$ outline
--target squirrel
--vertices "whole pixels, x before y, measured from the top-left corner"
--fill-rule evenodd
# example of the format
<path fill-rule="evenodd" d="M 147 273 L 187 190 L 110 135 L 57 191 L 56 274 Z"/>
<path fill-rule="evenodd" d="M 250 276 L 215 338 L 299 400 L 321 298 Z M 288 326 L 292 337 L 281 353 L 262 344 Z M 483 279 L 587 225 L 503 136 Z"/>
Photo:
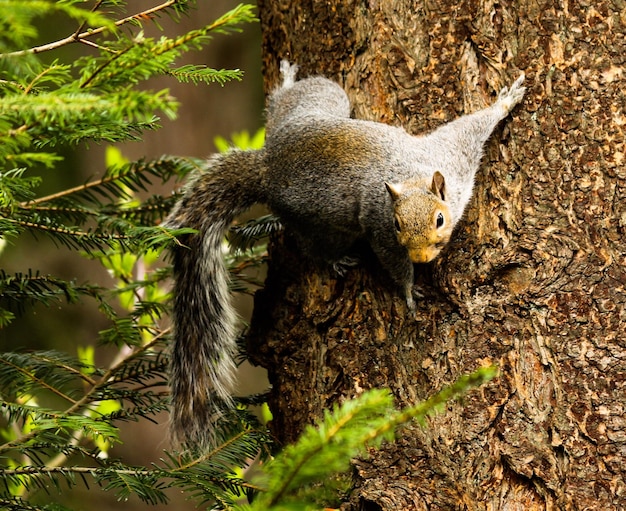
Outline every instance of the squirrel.
<path fill-rule="evenodd" d="M 298 66 L 281 62 L 282 85 L 272 92 L 268 101 L 266 143 L 262 150 L 234 150 L 209 158 L 203 170 L 192 177 L 164 224 L 171 228 L 192 228 L 198 232 L 181 236 L 172 249 L 175 285 L 173 307 L 174 340 L 170 368 L 172 437 L 179 445 L 211 445 L 211 424 L 234 406 L 231 391 L 234 381 L 236 345 L 235 315 L 228 292 L 229 276 L 222 259 L 223 236 L 236 216 L 258 202 L 267 205 L 279 218 L 284 227 L 294 235 L 303 253 L 332 264 L 340 274 L 351 264 L 350 251 L 357 241 L 366 241 L 401 292 L 410 310 L 414 310 L 414 264 L 432 261 L 447 244 L 470 199 L 475 176 L 481 161 L 484 146 L 494 129 L 524 97 L 523 74 L 508 88 L 503 88 L 494 104 L 477 112 L 463 116 L 423 136 L 413 136 L 400 127 L 350 118 L 351 107 L 345 91 L 336 83 L 320 75 L 296 80 Z"/>

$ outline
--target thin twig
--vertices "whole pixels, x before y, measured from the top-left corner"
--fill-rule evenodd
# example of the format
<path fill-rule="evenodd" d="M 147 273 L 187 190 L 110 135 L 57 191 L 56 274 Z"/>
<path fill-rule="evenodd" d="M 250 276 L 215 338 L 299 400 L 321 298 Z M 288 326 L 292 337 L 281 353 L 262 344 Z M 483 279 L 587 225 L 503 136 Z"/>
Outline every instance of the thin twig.
<path fill-rule="evenodd" d="M 15 370 L 28 376 L 42 387 L 46 389 L 72 404 L 73 406 L 78 402 L 45 381 L 33 375 L 28 373 L 26 369 L 9 362 L 9 361 L 5 359 L 1 361 L 1 363 L 11 367 Z"/>
<path fill-rule="evenodd" d="M 121 51 L 117 52 L 106 61 L 101 64 L 80 86 L 81 89 L 86 87 L 98 74 L 113 62 L 125 54 L 129 51 L 135 47 L 133 46 L 129 46 Z"/>
<path fill-rule="evenodd" d="M 32 222 L 16 220 L 15 219 L 5 218 L 4 220 L 27 228 L 36 229 L 46 232 L 50 232 L 74 236 L 79 238 L 92 237 L 99 240 L 126 240 L 130 238 L 127 235 L 113 234 L 108 235 L 93 233 L 61 227 L 53 226 L 48 226 Z"/>
<path fill-rule="evenodd" d="M 21 203 L 18 207 L 22 210 L 25 210 L 29 212 L 51 212 L 55 213 L 76 214 L 90 215 L 95 216 L 100 214 L 96 211 L 84 208 L 72 207 L 46 206 L 40 206 L 30 207 Z"/>
<path fill-rule="evenodd" d="M 115 50 L 113 50 L 104 46 L 102 46 L 87 39 L 81 39 L 77 42 L 79 42 L 88 46 L 98 49 L 102 51 L 107 52 L 114 54 L 119 53 Z"/>
<path fill-rule="evenodd" d="M 24 90 L 25 87 L 22 85 L 16 82 L 2 79 L 0 79 L 0 85 L 11 85 L 16 87 L 22 90 Z"/>
<path fill-rule="evenodd" d="M 111 175 L 106 177 L 81 185 L 35 199 L 20 203 L 20 207 L 27 208 L 31 206 L 55 200 L 79 192 L 91 189 L 116 180 L 120 178 L 117 176 Z"/>

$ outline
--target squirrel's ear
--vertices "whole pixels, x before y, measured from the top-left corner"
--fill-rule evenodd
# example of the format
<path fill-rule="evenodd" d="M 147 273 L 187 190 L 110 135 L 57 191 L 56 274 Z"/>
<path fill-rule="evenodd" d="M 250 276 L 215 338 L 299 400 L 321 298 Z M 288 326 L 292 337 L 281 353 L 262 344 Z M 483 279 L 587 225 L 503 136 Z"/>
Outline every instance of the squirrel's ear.
<path fill-rule="evenodd" d="M 445 180 L 443 175 L 437 170 L 433 175 L 431 186 L 431 191 L 442 200 L 445 200 Z"/>
<path fill-rule="evenodd" d="M 385 182 L 385 186 L 391 197 L 394 201 L 399 199 L 403 193 L 402 186 L 401 184 L 396 184 Z"/>

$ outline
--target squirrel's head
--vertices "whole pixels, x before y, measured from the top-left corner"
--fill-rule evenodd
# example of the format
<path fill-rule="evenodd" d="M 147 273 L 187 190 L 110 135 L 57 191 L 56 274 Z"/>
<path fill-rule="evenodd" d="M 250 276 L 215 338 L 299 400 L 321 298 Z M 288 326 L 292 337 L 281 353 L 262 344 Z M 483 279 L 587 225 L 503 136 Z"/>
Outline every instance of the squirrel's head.
<path fill-rule="evenodd" d="M 394 225 L 399 243 L 407 249 L 409 257 L 414 263 L 425 263 L 434 259 L 448 242 L 452 232 L 452 222 L 450 212 L 445 200 L 445 180 L 441 172 L 435 172 L 430 184 L 422 179 L 418 180 L 411 180 L 395 184 L 384 183 L 392 199 L 394 211 Z"/>

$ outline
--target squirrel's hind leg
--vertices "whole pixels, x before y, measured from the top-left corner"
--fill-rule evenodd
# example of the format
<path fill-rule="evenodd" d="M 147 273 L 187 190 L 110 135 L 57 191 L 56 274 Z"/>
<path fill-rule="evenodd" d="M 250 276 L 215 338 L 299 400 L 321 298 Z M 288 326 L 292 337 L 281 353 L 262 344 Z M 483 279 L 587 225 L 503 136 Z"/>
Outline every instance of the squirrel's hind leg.
<path fill-rule="evenodd" d="M 499 92 L 497 104 L 501 105 L 506 115 L 522 100 L 527 88 L 522 85 L 525 79 L 524 73 L 523 72 L 510 87 L 505 87 Z"/>
<path fill-rule="evenodd" d="M 356 240 L 350 234 L 339 232 L 335 233 L 331 232 L 326 228 L 320 228 L 319 226 L 311 224 L 304 225 L 300 221 L 296 229 L 286 229 L 295 238 L 300 251 L 320 267 L 331 267 L 339 276 L 344 276 L 349 269 L 358 265 L 360 261 L 353 249 Z"/>

